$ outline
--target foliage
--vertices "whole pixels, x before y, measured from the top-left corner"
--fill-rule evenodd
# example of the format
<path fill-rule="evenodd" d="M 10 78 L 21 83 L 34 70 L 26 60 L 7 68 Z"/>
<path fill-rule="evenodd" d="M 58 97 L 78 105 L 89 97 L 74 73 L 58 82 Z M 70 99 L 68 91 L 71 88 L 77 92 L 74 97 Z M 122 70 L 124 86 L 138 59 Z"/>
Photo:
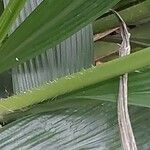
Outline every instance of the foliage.
<path fill-rule="evenodd" d="M 129 82 L 129 103 L 136 106 L 130 106 L 130 111 L 133 125 L 139 149 L 149 150 L 150 145 L 149 132 L 149 110 L 150 104 L 149 100 L 150 96 L 149 76 L 150 72 L 149 67 L 150 63 L 149 56 L 150 58 L 149 18 L 149 8 L 150 4 L 149 0 L 138 0 L 126 1 L 126 4 L 122 1 L 115 6 L 119 0 L 78 0 L 80 1 L 70 0 L 50 1 L 44 0 L 40 5 L 7 39 L 6 36 L 25 1 L 12 0 L 9 6 L 5 10 L 0 19 L 0 24 L 2 28 L 0 30 L 0 39 L 1 43 L 0 52 L 0 71 L 1 73 L 39 54 L 47 48 L 53 46 L 67 38 L 87 24 L 94 20 L 94 33 L 102 32 L 113 28 L 119 26 L 114 16 L 109 13 L 103 14 L 114 6 L 118 10 L 129 26 L 132 35 L 131 40 L 134 53 L 129 56 L 121 58 L 117 58 L 111 61 L 109 56 L 107 61 L 101 65 L 87 69 L 72 75 L 61 78 L 43 85 L 30 91 L 9 97 L 0 101 L 0 119 L 4 124 L 10 122 L 0 130 L 0 149 L 17 149 L 22 148 L 26 149 L 40 147 L 47 149 L 51 146 L 51 148 L 64 149 L 92 149 L 100 147 L 103 149 L 120 149 L 120 142 L 117 127 L 117 120 L 115 103 L 117 95 L 118 85 L 118 76 L 126 72 L 131 72 Z M 104 42 L 96 41 L 97 50 L 95 58 L 101 60 L 101 56 L 105 56 L 115 51 L 120 38 L 116 31 L 115 34 L 111 34 L 102 39 Z M 8 13 L 11 6 L 13 13 Z M 103 43 L 107 44 L 107 52 L 104 51 L 106 47 Z M 2 81 L 7 76 L 0 76 Z M 111 49 L 112 45 L 114 45 L 114 50 Z M 17 57 L 19 61 L 15 61 Z"/>

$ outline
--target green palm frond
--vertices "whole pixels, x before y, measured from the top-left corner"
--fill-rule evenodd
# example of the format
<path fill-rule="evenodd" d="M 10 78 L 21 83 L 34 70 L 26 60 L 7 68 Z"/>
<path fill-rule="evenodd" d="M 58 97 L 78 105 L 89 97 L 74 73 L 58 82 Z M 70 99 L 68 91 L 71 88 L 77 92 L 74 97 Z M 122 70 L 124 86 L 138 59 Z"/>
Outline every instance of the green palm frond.
<path fill-rule="evenodd" d="M 0 18 L 0 98 L 0 116 L 0 120 L 2 127 L 0 130 L 0 149 L 45 149 L 43 150 L 56 149 L 60 150 L 67 149 L 98 149 L 105 150 L 110 149 L 119 150 L 121 146 L 118 130 L 116 101 L 118 92 L 118 76 L 129 71 L 129 105 L 131 120 L 137 143 L 138 149 L 149 150 L 150 144 L 150 132 L 149 128 L 150 122 L 149 116 L 150 98 L 150 81 L 149 77 L 150 73 L 150 63 L 149 12 L 149 8 L 150 4 L 149 0 L 133 0 L 129 1 L 109 0 L 57 0 L 25 0 L 23 1 L 13 0 L 9 2 L 9 7 L 6 7 L 8 0 L 3 0 L 6 8 Z M 94 34 L 104 32 L 120 25 L 108 10 L 113 7 L 118 10 L 127 23 L 131 34 L 131 38 L 132 54 L 119 59 L 116 52 L 114 56 L 109 55 L 115 52 L 119 49 L 118 43 L 121 39 L 116 30 L 104 38 L 93 43 L 92 26 L 89 24 L 93 23 Z M 101 65 L 93 67 L 95 59 L 100 61 Z M 102 57 L 107 57 L 103 62 L 101 62 Z M 1 0 L 0 2 L 0 8 L 3 8 Z"/>

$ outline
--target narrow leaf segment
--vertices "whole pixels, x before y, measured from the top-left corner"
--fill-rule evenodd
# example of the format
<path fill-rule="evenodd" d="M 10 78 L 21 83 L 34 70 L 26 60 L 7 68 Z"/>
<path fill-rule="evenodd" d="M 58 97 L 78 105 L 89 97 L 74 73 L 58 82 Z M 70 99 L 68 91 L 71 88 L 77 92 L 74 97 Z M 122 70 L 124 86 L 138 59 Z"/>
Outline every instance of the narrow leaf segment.
<path fill-rule="evenodd" d="M 26 93 L 22 93 L 18 95 L 13 96 L 6 99 L 1 99 L 0 104 L 0 113 L 4 113 L 32 105 L 57 96 L 86 87 L 114 77 L 117 76 L 121 75 L 127 72 L 130 72 L 137 69 L 145 66 L 150 65 L 150 47 L 134 53 L 128 56 L 122 57 L 95 67 L 70 75 L 66 77 L 63 77 L 50 83 L 45 84 L 40 87 L 36 88 L 31 91 L 27 91 Z M 143 58 L 145 59 L 140 59 Z"/>
<path fill-rule="evenodd" d="M 27 0 L 11 0 L 8 4 L 1 17 L 0 18 L 0 46 L 2 42 L 8 33 L 11 27 L 11 26 L 15 20 L 17 16 L 23 7 L 26 1 Z"/>

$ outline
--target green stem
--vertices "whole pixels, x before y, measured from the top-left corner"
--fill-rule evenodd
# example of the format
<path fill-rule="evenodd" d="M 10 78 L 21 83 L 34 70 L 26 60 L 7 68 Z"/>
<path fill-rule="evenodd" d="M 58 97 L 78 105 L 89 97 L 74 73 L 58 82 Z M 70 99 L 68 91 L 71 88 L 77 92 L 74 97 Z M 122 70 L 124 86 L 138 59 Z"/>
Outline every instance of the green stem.
<path fill-rule="evenodd" d="M 39 87 L 26 92 L 27 93 L 21 93 L 18 95 L 13 96 L 6 99 L 1 99 L 0 104 L 0 113 L 6 113 L 32 105 L 43 101 L 63 94 L 89 86 L 114 77 L 123 74 L 127 72 L 130 72 L 137 69 L 145 66 L 150 65 L 150 47 L 149 47 L 134 53 L 128 56 L 127 56 L 120 58 L 114 60 L 103 64 L 99 66 L 93 67 L 89 69 L 64 77 L 61 78 L 50 83 L 45 84 Z"/>
<path fill-rule="evenodd" d="M 150 1 L 148 0 L 145 1 L 141 3 L 128 8 L 119 12 L 119 13 L 128 25 L 129 24 L 133 24 L 133 23 L 141 21 L 143 19 L 150 17 L 149 9 L 150 7 Z M 119 26 L 119 23 L 115 15 L 112 15 L 96 20 L 93 25 L 94 33 L 102 32 L 107 30 L 108 29 L 109 29 Z"/>

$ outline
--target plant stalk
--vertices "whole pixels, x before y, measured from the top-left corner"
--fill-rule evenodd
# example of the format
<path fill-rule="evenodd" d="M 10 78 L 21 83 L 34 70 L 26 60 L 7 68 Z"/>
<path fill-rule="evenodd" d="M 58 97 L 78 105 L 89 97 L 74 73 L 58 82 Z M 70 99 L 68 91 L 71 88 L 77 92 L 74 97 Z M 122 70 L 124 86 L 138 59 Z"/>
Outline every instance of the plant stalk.
<path fill-rule="evenodd" d="M 137 150 L 136 142 L 135 139 L 131 124 L 128 109 L 128 73 L 126 73 L 120 76 L 119 90 L 118 99 L 118 120 L 120 133 L 121 137 L 122 145 L 123 150 Z M 117 12 L 112 10 L 118 18 L 121 23 L 120 32 L 121 32 L 121 36 L 123 40 L 121 46 L 119 50 L 119 56 L 122 57 L 130 54 L 130 34 L 127 29 L 127 27 L 125 23 L 118 13 Z"/>

